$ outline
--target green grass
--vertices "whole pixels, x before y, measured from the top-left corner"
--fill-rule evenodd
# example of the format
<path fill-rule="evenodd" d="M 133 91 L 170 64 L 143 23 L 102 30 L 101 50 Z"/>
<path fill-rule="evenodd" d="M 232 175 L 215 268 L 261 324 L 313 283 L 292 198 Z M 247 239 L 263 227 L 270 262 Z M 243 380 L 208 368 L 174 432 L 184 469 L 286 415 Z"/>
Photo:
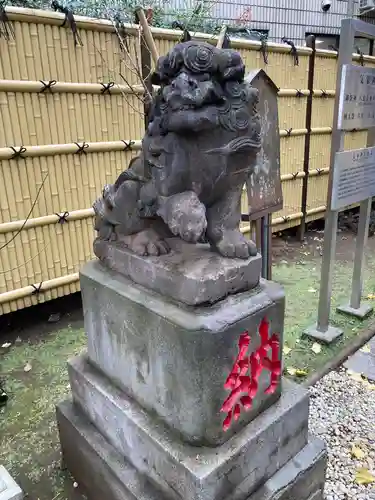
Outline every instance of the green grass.
<path fill-rule="evenodd" d="M 68 396 L 69 392 L 66 364 L 68 358 L 78 353 L 85 347 L 86 341 L 84 331 L 69 328 L 53 333 L 34 343 L 24 343 L 16 344 L 6 353 L 0 354 L 1 372 L 6 376 L 7 388 L 10 398 L 9 404 L 0 415 L 0 463 L 6 466 L 32 500 L 69 500 L 82 498 L 73 486 L 73 480 L 65 473 L 60 470 L 60 457 L 54 410 L 55 404 Z M 362 322 L 358 320 L 351 319 L 333 312 L 332 323 L 344 329 L 345 333 L 343 339 L 331 346 L 323 346 L 320 354 L 316 355 L 311 349 L 313 342 L 301 336 L 304 329 L 315 322 L 316 318 L 320 273 L 318 265 L 320 259 L 303 264 L 280 264 L 274 267 L 273 279 L 284 285 L 287 299 L 285 329 L 285 343 L 292 350 L 285 358 L 284 366 L 305 369 L 310 373 L 331 357 L 371 322 L 371 318 Z M 345 303 L 349 296 L 352 264 L 338 262 L 336 266 L 333 290 L 332 312 L 338 304 Z M 375 260 L 371 259 L 366 266 L 366 281 L 364 295 L 375 293 Z M 24 367 L 28 361 L 32 366 L 32 370 L 26 373 Z"/>
<path fill-rule="evenodd" d="M 280 264 L 273 269 L 273 279 L 284 286 L 286 297 L 286 315 L 284 333 L 284 343 L 291 349 L 290 353 L 284 356 L 284 366 L 298 368 L 306 371 L 310 374 L 350 343 L 353 338 L 357 336 L 358 332 L 369 327 L 375 320 L 371 317 L 362 321 L 336 312 L 336 307 L 347 303 L 350 295 L 352 272 L 352 263 L 347 263 L 340 262 L 336 263 L 333 283 L 331 311 L 331 324 L 344 330 L 344 334 L 338 341 L 328 346 L 323 344 L 321 353 L 316 355 L 311 348 L 315 341 L 303 336 L 303 330 L 316 323 L 320 281 L 320 262 L 313 261 L 303 264 Z M 375 292 L 375 259 L 369 259 L 366 265 L 364 289 L 363 297 Z"/>
<path fill-rule="evenodd" d="M 74 491 L 72 479 L 60 470 L 60 460 L 58 439 L 55 418 L 55 404 L 68 396 L 69 392 L 66 362 L 69 357 L 80 352 L 85 346 L 85 335 L 83 330 L 75 330 L 67 328 L 51 335 L 45 340 L 32 345 L 28 343 L 16 345 L 1 359 L 1 373 L 6 375 L 7 389 L 11 401 L 0 416 L 0 464 L 4 465 L 16 478 L 32 500 L 61 500 L 73 498 Z M 23 371 L 26 363 L 32 364 L 32 370 L 28 372 Z"/>

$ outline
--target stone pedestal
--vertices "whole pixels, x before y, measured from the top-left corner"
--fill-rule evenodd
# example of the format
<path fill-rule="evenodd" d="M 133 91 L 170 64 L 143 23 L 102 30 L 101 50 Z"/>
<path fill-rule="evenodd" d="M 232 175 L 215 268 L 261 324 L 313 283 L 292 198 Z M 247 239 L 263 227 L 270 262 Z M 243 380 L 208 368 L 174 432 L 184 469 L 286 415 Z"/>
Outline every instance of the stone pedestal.
<path fill-rule="evenodd" d="M 284 295 L 280 286 L 263 280 L 253 289 L 231 295 L 211 305 L 187 305 L 135 284 L 117 273 L 107 270 L 97 261 L 86 265 L 81 274 L 81 284 L 88 344 L 88 352 L 70 361 L 68 365 L 73 401 L 59 404 L 57 412 L 63 456 L 66 465 L 86 491 L 90 500 L 150 499 L 193 500 L 322 500 L 326 458 L 324 445 L 308 436 L 308 393 L 300 387 L 287 381 L 280 382 L 284 315 Z"/>
<path fill-rule="evenodd" d="M 7 471 L 3 466 L 0 466 L 0 500 L 22 500 L 24 497 L 23 493 L 21 489 Z"/>

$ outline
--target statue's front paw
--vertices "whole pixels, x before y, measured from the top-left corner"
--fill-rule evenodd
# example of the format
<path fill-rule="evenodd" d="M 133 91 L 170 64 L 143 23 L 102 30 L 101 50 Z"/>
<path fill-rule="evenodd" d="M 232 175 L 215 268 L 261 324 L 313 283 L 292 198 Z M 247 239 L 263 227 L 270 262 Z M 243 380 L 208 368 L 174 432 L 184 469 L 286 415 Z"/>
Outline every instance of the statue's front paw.
<path fill-rule="evenodd" d="M 170 249 L 166 241 L 161 238 L 157 232 L 150 228 L 144 230 L 132 235 L 122 236 L 118 240 L 128 248 L 138 255 L 145 256 L 155 256 L 164 255 L 169 253 Z"/>
<path fill-rule="evenodd" d="M 158 213 L 167 225 L 172 233 L 187 242 L 194 243 L 198 242 L 205 233 L 207 227 L 206 210 L 205 206 L 201 203 L 195 193 L 191 192 L 184 192 L 170 197 L 164 200 L 158 209 Z"/>
<path fill-rule="evenodd" d="M 172 233 L 176 236 L 178 236 L 183 240 L 187 242 L 194 243 L 198 242 L 204 234 L 206 230 L 207 226 L 207 221 L 204 212 L 199 217 L 198 214 L 190 215 L 181 214 L 182 216 L 174 219 L 171 223 L 169 227 Z"/>
<path fill-rule="evenodd" d="M 224 257 L 233 258 L 237 258 L 246 259 L 257 254 L 257 249 L 255 243 L 251 240 L 247 240 L 238 230 L 231 231 L 224 231 L 222 239 L 213 245 L 220 254 Z"/>

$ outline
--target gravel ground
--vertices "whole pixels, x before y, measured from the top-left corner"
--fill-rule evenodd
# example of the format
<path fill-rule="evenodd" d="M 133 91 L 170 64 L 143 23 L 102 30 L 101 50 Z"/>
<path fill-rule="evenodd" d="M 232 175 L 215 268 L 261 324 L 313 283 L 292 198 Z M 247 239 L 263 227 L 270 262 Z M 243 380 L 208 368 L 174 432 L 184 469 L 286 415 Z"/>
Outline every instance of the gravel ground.
<path fill-rule="evenodd" d="M 375 500 L 375 390 L 371 389 L 367 381 L 361 380 L 360 376 L 343 369 L 329 373 L 311 389 L 310 428 L 311 432 L 324 440 L 327 444 L 329 456 L 325 494 L 327 500 L 341 500 L 345 499 L 362 500 Z M 364 485 L 357 482 L 358 473 L 364 475 L 370 474 L 367 478 L 370 482 L 372 473 L 374 482 Z"/>

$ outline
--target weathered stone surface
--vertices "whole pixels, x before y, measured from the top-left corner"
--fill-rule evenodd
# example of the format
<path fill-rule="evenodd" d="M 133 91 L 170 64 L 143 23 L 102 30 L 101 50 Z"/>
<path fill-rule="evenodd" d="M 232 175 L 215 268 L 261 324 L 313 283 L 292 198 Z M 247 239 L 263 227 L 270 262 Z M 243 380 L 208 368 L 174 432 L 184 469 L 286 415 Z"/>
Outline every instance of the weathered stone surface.
<path fill-rule="evenodd" d="M 69 362 L 69 375 L 74 400 L 88 418 L 108 441 L 123 456 L 142 474 L 146 474 L 169 496 L 176 499 L 181 497 L 187 500 L 220 500 L 230 495 L 233 500 L 241 500 L 258 487 L 259 483 L 269 478 L 305 446 L 307 441 L 308 409 L 308 396 L 306 391 L 297 385 L 285 381 L 283 393 L 278 402 L 221 446 L 214 448 L 200 448 L 183 443 L 160 421 L 146 412 L 120 390 L 114 387 L 109 380 L 87 362 L 84 357 L 79 357 Z"/>
<path fill-rule="evenodd" d="M 260 347 L 258 328 L 264 317 L 269 322 L 270 332 L 276 335 L 281 347 L 283 338 L 284 308 L 284 294 L 280 286 L 270 282 L 262 282 L 256 289 L 231 296 L 209 307 L 188 307 L 164 298 L 160 295 L 137 285 L 116 273 L 110 272 L 97 261 L 86 264 L 81 273 L 81 283 L 86 331 L 88 336 L 88 356 L 105 374 L 150 412 L 155 413 L 186 440 L 195 444 L 216 445 L 225 441 L 254 418 L 263 410 L 277 400 L 281 391 L 281 383 L 277 384 L 272 394 L 264 393 L 270 384 L 270 373 L 266 370 L 261 371 L 257 395 L 249 411 L 242 411 L 240 417 L 227 432 L 223 432 L 223 423 L 226 414 L 219 411 L 230 392 L 224 385 L 238 354 L 240 335 L 247 330 L 250 337 L 249 354 Z M 281 362 L 282 350 L 279 346 L 277 355 Z"/>
<path fill-rule="evenodd" d="M 258 285 L 261 271 L 261 255 L 247 259 L 231 259 L 222 257 L 211 250 L 208 244 L 189 244 L 177 238 L 171 238 L 166 240 L 172 250 L 169 254 L 156 257 L 148 256 L 149 257 L 140 256 L 122 245 L 98 239 L 94 244 L 95 253 L 105 265 L 129 278 L 134 282 L 156 291 L 165 296 L 189 305 L 194 305 L 212 303 L 238 291 L 249 290 Z"/>
<path fill-rule="evenodd" d="M 57 406 L 57 421 L 63 458 L 62 465 L 69 470 L 88 496 L 89 500 L 162 500 L 161 496 L 154 486 L 150 484 L 146 476 L 137 472 L 103 437 L 95 428 L 72 403 L 65 401 Z"/>
<path fill-rule="evenodd" d="M 149 481 L 144 473 L 138 472 L 124 459 L 122 454 L 115 450 L 85 417 L 79 408 L 69 402 L 60 403 L 57 409 L 57 417 L 64 462 L 75 478 L 84 489 L 88 496 L 88 500 L 135 500 L 167 500 L 173 498 L 182 498 L 176 491 L 170 496 L 165 492 L 158 490 L 154 483 Z M 247 500 L 323 500 L 320 486 L 324 480 L 325 457 L 320 445 L 313 439 L 296 457 L 293 463 L 289 462 L 283 467 L 257 491 L 247 498 Z M 291 496 L 287 496 L 290 487 Z M 316 491 L 312 489 L 317 485 Z"/>
<path fill-rule="evenodd" d="M 357 373 L 363 374 L 365 377 L 371 381 L 375 381 L 375 340 L 374 338 L 365 346 L 368 347 L 368 352 L 364 352 L 361 350 L 358 351 L 347 360 L 344 364 L 345 368 L 352 370 Z"/>
<path fill-rule="evenodd" d="M 305 498 L 313 500 L 322 500 L 327 462 L 327 453 L 325 445 L 322 441 L 316 438 L 310 437 L 309 443 L 294 457 L 286 464 L 256 492 L 250 496 L 248 500 L 299 500 Z"/>
<path fill-rule="evenodd" d="M 21 489 L 7 471 L 3 466 L 0 466 L 0 500 L 22 500 L 24 496 Z"/>
<path fill-rule="evenodd" d="M 216 48 L 205 42 L 190 41 L 176 44 L 169 53 L 159 59 L 152 80 L 161 87 L 153 100 L 140 156 L 121 174 L 115 183 L 104 187 L 102 197 L 94 203 L 98 236 L 101 240 L 121 242 L 138 255 L 164 255 L 170 250 L 165 238 L 165 231 L 193 244 L 206 239 L 214 250 L 224 257 L 247 259 L 257 252 L 255 244 L 240 233 L 242 187 L 256 167 L 256 157 L 261 145 L 260 122 L 258 111 L 258 91 L 244 80 L 245 67 L 239 53 L 232 50 Z"/>

